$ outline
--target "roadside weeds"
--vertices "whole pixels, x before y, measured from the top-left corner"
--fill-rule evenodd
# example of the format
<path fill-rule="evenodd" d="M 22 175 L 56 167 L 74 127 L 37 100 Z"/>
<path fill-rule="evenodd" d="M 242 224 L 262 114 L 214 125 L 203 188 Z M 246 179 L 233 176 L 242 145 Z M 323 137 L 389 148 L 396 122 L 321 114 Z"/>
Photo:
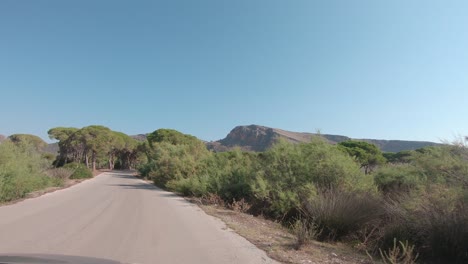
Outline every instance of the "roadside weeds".
<path fill-rule="evenodd" d="M 184 199 L 198 206 L 207 214 L 217 218 L 224 222 L 228 228 L 232 229 L 236 233 L 246 239 L 257 247 L 262 250 L 271 258 L 281 263 L 292 264 L 373 264 L 367 255 L 359 253 L 354 249 L 347 245 L 342 243 L 324 243 L 313 240 L 308 243 L 297 250 L 297 239 L 293 233 L 279 223 L 261 217 L 257 217 L 249 214 L 229 209 L 220 205 L 210 205 L 204 204 L 199 198 L 195 198 L 180 196 Z M 154 183 L 135 173 L 134 176 L 150 184 Z"/>
<path fill-rule="evenodd" d="M 0 203 L 0 207 L 2 206 L 6 206 L 15 204 L 23 201 L 28 199 L 35 198 L 39 197 L 48 193 L 50 193 L 68 188 L 85 181 L 88 180 L 92 179 L 105 172 L 110 172 L 110 170 L 98 170 L 93 172 L 93 176 L 92 178 L 82 179 L 69 179 L 65 180 L 63 186 L 54 187 L 50 187 L 40 190 L 35 191 L 27 194 L 25 197 L 11 201 L 7 202 Z"/>
<path fill-rule="evenodd" d="M 288 229 L 277 223 L 270 220 L 231 210 L 215 205 L 204 205 L 192 199 L 186 199 L 192 202 L 194 202 L 207 214 L 221 219 L 227 226 L 259 248 L 265 251 L 269 257 L 282 263 L 301 264 L 309 263 L 314 264 L 326 263 L 335 264 L 346 264 L 357 263 L 368 264 L 372 263 L 366 255 L 358 253 L 347 245 L 340 243 L 323 243 L 316 241 L 311 241 L 297 250 L 297 241 L 295 236 Z"/>

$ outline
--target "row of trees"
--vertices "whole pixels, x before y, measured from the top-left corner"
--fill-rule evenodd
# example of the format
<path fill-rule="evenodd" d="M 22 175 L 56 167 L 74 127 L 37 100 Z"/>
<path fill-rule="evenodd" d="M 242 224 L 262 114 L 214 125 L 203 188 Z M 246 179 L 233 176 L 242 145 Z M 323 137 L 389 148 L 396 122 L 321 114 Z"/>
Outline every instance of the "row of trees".
<path fill-rule="evenodd" d="M 48 131 L 49 137 L 52 139 L 58 140 L 59 154 L 56 161 L 56 165 L 60 166 L 66 163 L 74 162 L 83 163 L 89 168 L 95 170 L 99 164 L 101 168 L 105 163 L 109 169 L 113 169 L 118 165 L 117 167 L 123 169 L 135 168 L 139 159 L 144 158 L 144 154 L 145 143 L 140 142 L 125 134 L 120 132 L 113 131 L 104 126 L 92 125 L 80 129 L 76 128 L 60 127 L 53 128 Z"/>

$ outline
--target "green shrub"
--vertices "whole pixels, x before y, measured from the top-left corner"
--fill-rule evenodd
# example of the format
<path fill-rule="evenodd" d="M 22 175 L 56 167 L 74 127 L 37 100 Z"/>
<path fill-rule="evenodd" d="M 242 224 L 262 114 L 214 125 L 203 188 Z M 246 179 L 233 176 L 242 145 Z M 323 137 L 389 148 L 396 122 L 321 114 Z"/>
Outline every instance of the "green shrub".
<path fill-rule="evenodd" d="M 166 185 L 167 188 L 181 194 L 185 196 L 191 196 L 200 197 L 208 195 L 208 177 L 204 176 L 198 177 L 200 176 L 195 176 L 188 178 L 181 178 L 183 179 L 169 181 Z"/>
<path fill-rule="evenodd" d="M 210 160 L 206 160 L 207 175 L 210 175 L 210 191 L 216 193 L 222 197 L 225 201 L 230 202 L 234 200 L 246 199 L 249 201 L 254 198 L 252 186 L 254 183 L 256 175 L 256 168 L 257 162 L 255 154 L 243 152 L 239 149 L 236 149 L 232 151 L 223 153 L 217 153 L 213 155 Z"/>
<path fill-rule="evenodd" d="M 464 186 L 464 188 L 468 188 L 468 149 L 464 147 L 454 146 L 440 146 L 436 147 L 427 147 L 414 152 L 413 153 L 410 159 L 411 164 L 423 172 L 426 177 L 428 182 L 431 183 L 445 184 L 451 186 Z"/>
<path fill-rule="evenodd" d="M 71 176 L 68 178 L 73 179 L 82 179 L 91 178 L 94 176 L 93 175 L 92 171 L 83 164 L 72 162 L 74 163 L 69 163 L 64 165 L 63 168 L 71 170 L 72 172 Z"/>
<path fill-rule="evenodd" d="M 197 144 L 193 145 L 185 145 L 187 144 L 176 145 L 166 142 L 162 142 L 158 143 L 154 143 L 149 151 L 148 156 L 149 164 L 141 168 L 142 175 L 152 179 L 156 185 L 163 187 L 170 181 L 193 177 L 193 176 L 198 175 L 203 171 L 201 160 L 211 154 L 204 145 Z"/>
<path fill-rule="evenodd" d="M 383 153 L 383 155 L 389 164 L 390 163 L 396 164 L 401 163 L 407 163 L 413 152 L 414 151 L 404 150 L 406 151 L 396 152 L 398 153 L 387 152 Z"/>
<path fill-rule="evenodd" d="M 144 178 L 149 178 L 149 173 L 150 173 L 152 168 L 155 166 L 152 160 L 151 162 L 149 162 L 139 165 L 137 169 L 141 176 L 146 177 Z"/>
<path fill-rule="evenodd" d="M 281 141 L 264 153 L 259 156 L 261 169 L 256 175 L 264 179 L 257 179 L 256 183 L 263 183 L 263 189 L 255 195 L 263 194 L 265 197 L 259 197 L 268 207 L 269 214 L 275 218 L 284 219 L 297 216 L 299 209 L 301 205 L 300 200 L 306 197 L 313 197 L 316 193 L 317 188 L 338 188 L 343 190 L 354 191 L 364 190 L 374 192 L 376 191 L 371 175 L 365 175 L 360 169 L 360 165 L 354 161 L 352 157 L 341 151 L 335 146 L 330 144 L 319 138 L 315 138 L 311 143 L 303 144 L 293 144 L 285 141 Z"/>
<path fill-rule="evenodd" d="M 5 141 L 0 144 L 0 202 L 10 201 L 24 197 L 29 193 L 34 191 L 53 186 L 59 186 L 64 182 L 61 179 L 49 177 L 43 173 L 47 169 L 48 165 L 47 160 L 43 159 L 35 147 L 26 143 L 22 144 L 15 144 L 9 141 Z"/>
<path fill-rule="evenodd" d="M 403 191 L 408 191 L 415 188 L 420 185 L 426 183 L 426 178 L 423 172 L 416 167 L 412 165 L 406 164 L 401 164 L 397 165 L 389 165 L 382 167 L 375 172 L 374 176 L 374 180 L 379 189 L 386 193 L 394 191 L 400 192 Z"/>

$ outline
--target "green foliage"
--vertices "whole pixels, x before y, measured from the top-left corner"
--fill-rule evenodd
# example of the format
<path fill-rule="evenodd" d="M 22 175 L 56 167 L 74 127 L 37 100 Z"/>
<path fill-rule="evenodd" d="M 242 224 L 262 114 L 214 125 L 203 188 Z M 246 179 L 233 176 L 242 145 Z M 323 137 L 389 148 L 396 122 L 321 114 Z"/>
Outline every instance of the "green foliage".
<path fill-rule="evenodd" d="M 229 152 L 219 153 L 210 156 L 210 159 L 204 159 L 205 174 L 210 176 L 210 191 L 219 195 L 227 201 L 239 200 L 243 198 L 251 201 L 254 197 L 254 190 L 251 188 L 255 180 L 256 175 L 255 170 L 257 163 L 255 154 L 243 152 L 239 149 L 234 150 Z"/>
<path fill-rule="evenodd" d="M 141 143 L 129 136 L 121 132 L 111 131 L 110 140 L 110 146 L 107 152 L 106 161 L 110 170 L 115 168 L 122 169 L 127 169 L 136 167 L 138 162 L 144 156 L 144 143 Z"/>
<path fill-rule="evenodd" d="M 147 139 L 150 144 L 151 145 L 155 143 L 159 143 L 164 142 L 169 143 L 173 145 L 189 145 L 198 144 L 196 143 L 200 141 L 195 137 L 190 135 L 184 134 L 178 131 L 171 129 L 158 129 L 152 133 L 147 136 Z"/>
<path fill-rule="evenodd" d="M 463 186 L 468 189 L 468 149 L 463 147 L 455 146 L 440 146 L 436 147 L 429 147 L 417 150 L 413 154 L 410 159 L 410 163 L 419 168 L 426 176 L 428 181 L 432 183 L 440 183 L 447 184 L 450 186 Z"/>
<path fill-rule="evenodd" d="M 270 211 L 276 217 L 283 217 L 296 211 L 300 208 L 301 200 L 305 200 L 316 195 L 317 188 L 334 188 L 346 190 L 374 190 L 373 178 L 363 174 L 356 163 L 346 154 L 340 151 L 337 147 L 327 143 L 318 138 L 307 144 L 293 144 L 283 141 L 281 141 L 270 149 L 261 155 L 261 166 L 265 181 L 267 190 L 260 192 L 268 196 L 262 198 L 271 204 Z"/>
<path fill-rule="evenodd" d="M 84 145 L 86 150 L 91 153 L 92 165 L 92 169 L 96 171 L 96 162 L 99 155 L 105 155 L 111 150 L 113 143 L 114 138 L 112 132 L 109 128 L 101 126 L 94 125 L 83 128 L 78 131 L 80 140 Z"/>
<path fill-rule="evenodd" d="M 185 145 L 174 145 L 164 142 L 154 146 L 151 153 L 152 163 L 153 167 L 149 171 L 148 175 L 156 184 L 164 187 L 166 183 L 172 180 L 180 180 L 185 178 L 189 178 L 195 175 L 198 165 L 196 161 L 197 157 L 189 154 L 189 146 Z"/>
<path fill-rule="evenodd" d="M 94 176 L 93 175 L 90 169 L 89 169 L 83 164 L 72 162 L 74 163 L 69 163 L 63 166 L 63 168 L 71 170 L 72 172 L 71 176 L 68 178 L 73 179 L 82 179 L 91 178 Z"/>
<path fill-rule="evenodd" d="M 54 139 L 62 142 L 67 140 L 71 135 L 78 131 L 78 129 L 76 128 L 58 127 L 57 127 L 49 130 L 48 133 L 50 139 Z"/>
<path fill-rule="evenodd" d="M 345 152 L 356 159 L 361 165 L 361 167 L 365 169 L 366 174 L 371 172 L 372 168 L 378 165 L 385 163 L 385 159 L 380 149 L 376 145 L 362 141 L 358 141 L 351 140 L 338 143 L 338 147 Z"/>
<path fill-rule="evenodd" d="M 201 197 L 208 194 L 209 184 L 209 178 L 206 176 L 195 176 L 197 177 L 183 178 L 178 180 L 174 180 L 167 183 L 167 188 L 181 194 L 186 196 L 190 196 Z"/>
<path fill-rule="evenodd" d="M 387 152 L 383 153 L 384 158 L 388 161 L 387 162 L 395 164 L 401 163 L 405 163 L 409 162 L 408 160 L 411 156 L 413 152 L 414 151 L 402 151 L 397 153 Z"/>
<path fill-rule="evenodd" d="M 210 155 L 210 153 L 201 141 L 192 136 L 186 135 L 174 130 L 161 129 L 151 133 L 148 137 L 149 148 L 146 148 L 148 163 L 144 166 L 140 167 L 140 174 L 153 180 L 155 184 L 164 187 L 176 188 L 176 186 L 182 186 L 187 184 L 183 182 L 177 185 L 176 181 L 183 181 L 202 174 L 205 169 L 201 161 Z M 196 183 L 193 179 L 191 183 Z M 170 181 L 172 183 L 167 185 Z"/>
<path fill-rule="evenodd" d="M 17 144 L 7 141 L 0 143 L 0 202 L 5 202 L 25 197 L 28 193 L 51 186 L 59 186 L 63 183 L 63 179 L 48 177 L 43 172 L 48 168 L 48 162 L 42 158 L 36 147 L 27 143 Z"/>
<path fill-rule="evenodd" d="M 97 166 L 101 168 L 105 166 L 110 169 L 114 169 L 116 166 L 120 169 L 125 169 L 134 168 L 138 166 L 140 162 L 146 161 L 144 153 L 145 153 L 144 143 L 140 143 L 126 134 L 120 132 L 112 131 L 108 128 L 101 126 L 90 126 L 79 129 L 59 127 L 48 130 L 49 138 L 59 140 L 60 155 L 53 165 L 62 166 L 66 163 L 72 162 L 85 163 L 88 168 L 91 162 L 93 170 Z"/>
<path fill-rule="evenodd" d="M 415 188 L 421 184 L 425 182 L 426 178 L 424 174 L 416 167 L 412 165 L 406 164 L 401 164 L 397 165 L 391 165 L 380 168 L 379 170 L 375 172 L 375 182 L 379 189 L 386 193 L 393 191 L 407 191 Z"/>
<path fill-rule="evenodd" d="M 468 150 L 457 146 L 438 146 L 436 147 L 429 147 L 410 152 L 407 156 L 405 153 L 405 159 L 407 163 L 384 166 L 375 172 L 375 181 L 381 190 L 387 193 L 391 191 L 406 191 L 420 187 L 423 188 L 430 184 L 443 184 L 449 187 L 459 187 L 468 188 Z"/>

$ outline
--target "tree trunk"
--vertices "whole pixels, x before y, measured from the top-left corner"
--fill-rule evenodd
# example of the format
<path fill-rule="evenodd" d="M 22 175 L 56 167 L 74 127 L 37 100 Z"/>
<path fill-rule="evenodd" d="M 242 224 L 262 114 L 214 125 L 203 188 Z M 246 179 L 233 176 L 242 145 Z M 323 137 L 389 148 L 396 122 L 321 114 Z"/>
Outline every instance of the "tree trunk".
<path fill-rule="evenodd" d="M 113 154 L 110 154 L 109 157 L 109 169 L 112 170 L 114 169 L 114 159 Z"/>
<path fill-rule="evenodd" d="M 85 155 L 85 163 L 87 168 L 89 168 L 89 158 L 87 152 Z"/>
<path fill-rule="evenodd" d="M 96 154 L 93 150 L 92 157 L 92 168 L 94 172 L 96 169 Z"/>

